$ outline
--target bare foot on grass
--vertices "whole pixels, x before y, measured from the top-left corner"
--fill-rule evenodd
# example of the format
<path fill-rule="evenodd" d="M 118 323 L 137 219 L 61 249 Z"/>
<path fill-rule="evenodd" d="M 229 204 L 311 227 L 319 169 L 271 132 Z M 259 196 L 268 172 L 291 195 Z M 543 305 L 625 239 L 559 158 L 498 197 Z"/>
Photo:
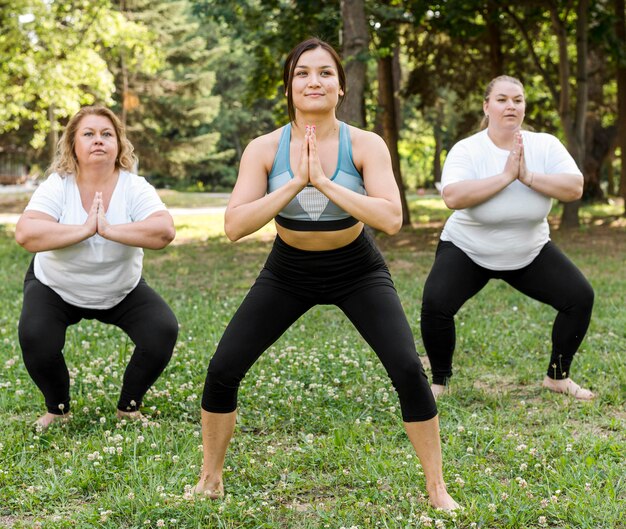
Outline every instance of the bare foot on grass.
<path fill-rule="evenodd" d="M 40 431 L 45 430 L 51 426 L 54 422 L 58 421 L 63 423 L 68 421 L 72 417 L 68 414 L 64 415 L 60 415 L 54 414 L 47 412 L 36 420 L 34 424 L 35 428 Z"/>
<path fill-rule="evenodd" d="M 446 394 L 449 391 L 447 386 L 433 383 L 431 386 L 431 390 L 433 395 L 435 399 L 437 399 L 442 395 Z"/>
<path fill-rule="evenodd" d="M 579 400 L 589 401 L 595 398 L 595 394 L 589 390 L 581 387 L 569 378 L 558 380 L 546 376 L 543 381 L 542 386 L 554 392 L 567 394 Z"/>
<path fill-rule="evenodd" d="M 201 476 L 198 482 L 192 491 L 195 495 L 202 496 L 212 499 L 220 499 L 224 497 L 224 487 L 221 479 L 212 479 L 209 477 L 203 477 Z"/>
<path fill-rule="evenodd" d="M 123 411 L 118 409 L 116 412 L 117 418 L 120 419 L 138 420 L 141 421 L 145 419 L 145 418 L 139 410 L 133 411 Z"/>
<path fill-rule="evenodd" d="M 451 497 L 447 491 L 445 484 L 442 484 L 432 488 L 427 487 L 429 502 L 434 508 L 449 511 L 461 509 L 461 506 Z"/>

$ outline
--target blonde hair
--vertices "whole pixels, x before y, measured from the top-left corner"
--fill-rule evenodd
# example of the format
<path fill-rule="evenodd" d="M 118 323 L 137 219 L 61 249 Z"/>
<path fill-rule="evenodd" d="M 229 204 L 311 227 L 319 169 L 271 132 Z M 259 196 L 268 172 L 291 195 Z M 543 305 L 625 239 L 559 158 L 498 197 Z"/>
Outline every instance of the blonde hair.
<path fill-rule="evenodd" d="M 80 109 L 69 121 L 57 145 L 54 159 L 45 174 L 57 173 L 62 176 L 70 174 L 77 175 L 79 167 L 75 152 L 75 139 L 80 122 L 85 116 L 94 115 L 105 117 L 111 121 L 116 134 L 118 151 L 115 163 L 116 169 L 132 170 L 138 162 L 134 152 L 134 147 L 126 136 L 125 128 L 117 116 L 108 108 L 101 106 L 85 106 Z"/>
<path fill-rule="evenodd" d="M 518 86 L 522 89 L 522 93 L 525 98 L 525 92 L 524 87 L 521 81 L 514 77 L 506 75 L 501 75 L 492 79 L 487 86 L 485 90 L 484 97 L 484 101 L 488 100 L 494 87 L 497 82 L 508 82 L 514 84 Z M 487 127 L 488 123 L 488 117 L 489 116 L 485 115 L 481 122 L 480 128 L 483 129 Z"/>

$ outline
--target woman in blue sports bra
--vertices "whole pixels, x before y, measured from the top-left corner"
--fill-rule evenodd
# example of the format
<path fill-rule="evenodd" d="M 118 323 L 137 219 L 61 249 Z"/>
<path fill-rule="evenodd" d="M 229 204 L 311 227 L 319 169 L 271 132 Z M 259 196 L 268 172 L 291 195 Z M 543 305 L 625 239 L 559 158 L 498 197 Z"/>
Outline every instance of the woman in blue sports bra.
<path fill-rule="evenodd" d="M 423 467 L 431 505 L 449 510 L 459 507 L 447 492 L 443 477 L 437 408 L 415 347 L 412 333 L 383 257 L 364 230 L 365 224 L 391 235 L 399 231 L 402 218 L 400 197 L 387 147 L 381 137 L 337 121 L 335 109 L 345 90 L 345 75 L 336 51 L 319 39 L 309 39 L 295 46 L 286 59 L 283 78 L 291 123 L 251 142 L 242 156 L 238 178 L 225 214 L 225 234 L 234 241 L 254 232 L 275 219 L 277 235 L 273 248 L 255 283 L 230 322 L 209 365 L 202 399 L 203 467 L 195 492 L 219 499 L 224 493 L 222 474 L 227 447 L 235 429 L 238 386 L 251 366 L 299 317 L 317 304 L 335 304 L 345 313 L 380 358 L 399 397 L 405 429 Z"/>

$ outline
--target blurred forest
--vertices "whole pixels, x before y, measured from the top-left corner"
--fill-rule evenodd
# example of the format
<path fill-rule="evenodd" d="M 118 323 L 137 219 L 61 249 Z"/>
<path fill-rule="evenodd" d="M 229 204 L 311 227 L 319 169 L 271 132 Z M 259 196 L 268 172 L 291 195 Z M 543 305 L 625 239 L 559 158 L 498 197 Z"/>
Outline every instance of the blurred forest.
<path fill-rule="evenodd" d="M 602 201 L 611 196 L 626 196 L 626 166 L 620 159 L 626 148 L 626 28 L 624 0 L 530 0 L 515 3 L 496 0 L 385 1 L 357 0 L 100 0 L 0 0 L 0 174 L 5 179 L 17 173 L 43 174 L 66 121 L 82 105 L 98 102 L 111 106 L 124 120 L 140 160 L 139 171 L 155 184 L 179 189 L 229 191 L 234 183 L 241 152 L 252 138 L 287 122 L 287 114 L 282 80 L 282 64 L 289 49 L 306 36 L 319 36 L 341 51 L 348 77 L 348 94 L 338 113 L 341 119 L 380 133 L 390 146 L 397 180 L 404 191 L 432 188 L 439 179 L 445 153 L 455 142 L 479 129 L 484 89 L 491 78 L 501 74 L 515 75 L 525 84 L 527 95 L 526 127 L 555 134 L 562 140 L 585 173 L 585 201 Z M 562 219 L 565 226 L 577 226 L 579 202 L 565 205 Z"/>

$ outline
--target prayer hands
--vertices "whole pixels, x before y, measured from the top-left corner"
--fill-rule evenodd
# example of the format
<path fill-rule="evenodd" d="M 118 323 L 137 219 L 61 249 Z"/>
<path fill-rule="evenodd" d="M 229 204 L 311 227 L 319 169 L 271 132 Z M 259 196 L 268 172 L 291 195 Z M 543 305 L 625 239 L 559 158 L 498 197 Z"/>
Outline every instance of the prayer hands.
<path fill-rule="evenodd" d="M 300 161 L 297 172 L 294 178 L 302 183 L 303 187 L 309 184 L 318 187 L 328 180 L 322 169 L 317 149 L 316 130 L 315 125 L 306 125 L 304 140 L 302 145 Z"/>
<path fill-rule="evenodd" d="M 104 233 L 110 226 L 110 224 L 106 218 L 106 214 L 103 201 L 102 194 L 101 192 L 96 192 L 86 220 L 85 224 L 89 229 L 90 236 L 97 233 L 104 237 Z"/>
<path fill-rule="evenodd" d="M 513 148 L 510 152 L 505 165 L 504 172 L 510 176 L 512 181 L 517 179 L 525 185 L 532 188 L 533 173 L 527 170 L 524 154 L 524 147 L 522 134 L 519 131 L 515 133 Z"/>

